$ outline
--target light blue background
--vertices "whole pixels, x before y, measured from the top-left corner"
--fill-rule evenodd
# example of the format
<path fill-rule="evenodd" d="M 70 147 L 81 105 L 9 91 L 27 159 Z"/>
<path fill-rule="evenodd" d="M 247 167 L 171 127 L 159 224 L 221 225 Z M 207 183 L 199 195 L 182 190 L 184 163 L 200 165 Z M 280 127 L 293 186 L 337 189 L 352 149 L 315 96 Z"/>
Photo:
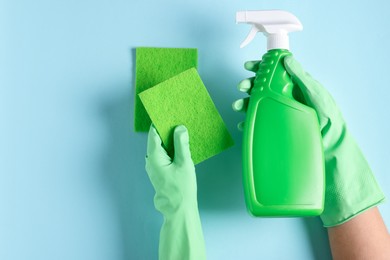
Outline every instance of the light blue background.
<path fill-rule="evenodd" d="M 239 49 L 240 43 L 249 31 L 251 26 L 235 25 L 235 12 L 239 10 L 268 9 L 285 9 L 295 14 L 303 23 L 305 31 L 291 34 L 291 49 L 302 65 L 332 93 L 341 108 L 351 130 L 361 147 L 387 197 L 390 193 L 389 160 L 389 71 L 390 22 L 388 1 L 259 1 L 181 1 L 177 0 L 157 1 L 144 0 L 114 1 L 90 0 L 82 1 L 22 0 L 0 0 L 0 259 L 81 259 L 157 259 L 159 229 L 163 219 L 153 206 L 154 192 L 144 169 L 144 157 L 146 150 L 146 135 L 133 132 L 134 78 L 134 48 L 140 46 L 165 47 L 196 47 L 199 52 L 199 72 L 236 142 L 235 147 L 199 165 L 197 169 L 200 211 L 209 259 L 331 259 L 326 232 L 318 218 L 302 219 L 255 219 L 246 214 L 241 181 L 241 135 L 235 125 L 245 117 L 231 110 L 231 101 L 244 96 L 236 90 L 237 82 L 252 75 L 243 69 L 243 61 L 260 58 L 265 50 L 265 38 L 260 35 L 246 49 Z M 380 207 L 384 220 L 390 226 L 390 208 L 388 202 Z"/>

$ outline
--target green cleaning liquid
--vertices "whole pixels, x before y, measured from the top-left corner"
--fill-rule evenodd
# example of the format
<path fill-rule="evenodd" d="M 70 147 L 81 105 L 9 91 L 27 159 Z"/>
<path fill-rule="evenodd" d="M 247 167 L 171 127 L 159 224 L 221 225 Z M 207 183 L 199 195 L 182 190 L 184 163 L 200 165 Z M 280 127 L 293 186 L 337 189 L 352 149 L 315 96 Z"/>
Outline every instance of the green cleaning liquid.
<path fill-rule="evenodd" d="M 237 22 L 252 23 L 254 26 L 244 45 L 250 42 L 258 31 L 263 31 L 268 37 L 268 52 L 264 55 L 257 71 L 248 106 L 243 135 L 243 180 L 246 204 L 250 213 L 255 216 L 315 216 L 322 213 L 324 204 L 324 158 L 319 124 L 315 110 L 299 101 L 299 92 L 283 65 L 283 61 L 286 56 L 292 55 L 288 47 L 288 39 L 287 32 L 299 30 L 303 28 L 296 17 L 286 11 L 246 11 L 237 13 Z"/>

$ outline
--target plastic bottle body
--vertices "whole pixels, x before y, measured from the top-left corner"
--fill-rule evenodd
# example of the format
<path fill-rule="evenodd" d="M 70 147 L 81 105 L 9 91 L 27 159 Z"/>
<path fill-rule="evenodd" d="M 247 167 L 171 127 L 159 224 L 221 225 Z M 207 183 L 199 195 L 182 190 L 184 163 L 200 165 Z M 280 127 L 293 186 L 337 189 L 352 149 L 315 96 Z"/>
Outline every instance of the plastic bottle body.
<path fill-rule="evenodd" d="M 264 55 L 255 79 L 247 111 L 243 137 L 243 179 L 246 203 L 250 213 L 255 216 L 313 216 L 318 215 L 323 211 L 324 199 L 324 158 L 320 130 L 316 113 L 313 109 L 295 100 L 293 96 L 294 84 L 285 69 L 283 63 L 284 57 L 292 54 L 287 50 L 275 49 L 269 51 Z"/>

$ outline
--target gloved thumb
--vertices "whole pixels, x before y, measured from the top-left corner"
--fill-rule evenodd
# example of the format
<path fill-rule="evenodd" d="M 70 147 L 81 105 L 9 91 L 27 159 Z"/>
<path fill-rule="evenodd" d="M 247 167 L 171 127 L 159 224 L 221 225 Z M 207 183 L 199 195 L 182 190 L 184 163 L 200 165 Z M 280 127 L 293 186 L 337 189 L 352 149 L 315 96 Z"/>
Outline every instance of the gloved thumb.
<path fill-rule="evenodd" d="M 162 146 L 162 142 L 160 137 L 155 128 L 152 124 L 150 128 L 148 136 L 147 151 L 147 158 L 148 158 L 153 162 L 158 165 L 164 165 L 168 164 L 172 161 L 171 160 L 166 151 Z"/>
<path fill-rule="evenodd" d="M 296 83 L 300 89 L 307 105 L 314 108 L 316 110 L 320 109 L 319 105 L 321 104 L 321 94 L 323 87 L 314 79 L 306 72 L 305 72 L 300 63 L 295 60 L 292 56 L 287 56 L 284 60 L 284 64 L 286 69 L 288 73 L 291 77 L 294 83 Z"/>
<path fill-rule="evenodd" d="M 338 111 L 337 107 L 332 97 L 326 89 L 308 73 L 304 71 L 302 67 L 292 56 L 289 56 L 284 59 L 284 64 L 286 69 L 288 73 L 291 77 L 293 82 L 297 84 L 302 93 L 306 105 L 307 105 L 313 108 L 317 113 L 320 124 L 322 130 L 328 122 L 328 119 Z"/>
<path fill-rule="evenodd" d="M 180 125 L 175 128 L 174 133 L 174 152 L 175 150 L 174 158 L 174 163 L 182 163 L 193 160 L 191 158 L 191 156 L 189 144 L 189 137 L 187 129 L 184 125 Z"/>
<path fill-rule="evenodd" d="M 294 83 L 296 83 L 301 91 L 305 100 L 306 105 L 312 107 L 317 113 L 317 114 L 322 132 L 326 126 L 330 126 L 332 121 L 334 125 L 335 121 L 339 122 L 343 122 L 342 116 L 333 98 L 327 90 L 317 81 L 304 71 L 302 67 L 292 56 L 289 56 L 284 59 L 284 64 L 286 69 L 288 73 L 291 77 Z"/>

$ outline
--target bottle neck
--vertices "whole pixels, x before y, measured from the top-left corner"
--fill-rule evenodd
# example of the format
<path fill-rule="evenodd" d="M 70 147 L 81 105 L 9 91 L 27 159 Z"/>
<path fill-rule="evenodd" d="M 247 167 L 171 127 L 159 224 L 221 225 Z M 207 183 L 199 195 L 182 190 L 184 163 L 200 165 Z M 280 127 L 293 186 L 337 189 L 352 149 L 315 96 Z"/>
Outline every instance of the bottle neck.
<path fill-rule="evenodd" d="M 279 33 L 277 34 L 269 34 L 267 38 L 267 50 L 280 49 L 284 49 L 289 50 L 289 38 L 287 33 Z"/>

